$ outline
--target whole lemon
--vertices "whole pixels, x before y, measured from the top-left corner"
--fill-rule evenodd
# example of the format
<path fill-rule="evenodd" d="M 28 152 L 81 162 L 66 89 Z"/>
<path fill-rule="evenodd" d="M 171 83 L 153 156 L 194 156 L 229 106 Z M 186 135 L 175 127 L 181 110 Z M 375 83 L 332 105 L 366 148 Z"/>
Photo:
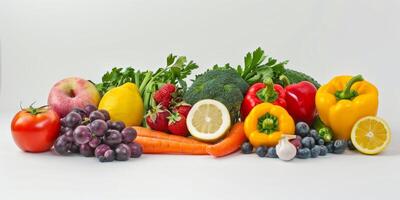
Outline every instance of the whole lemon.
<path fill-rule="evenodd" d="M 121 86 L 112 89 L 105 93 L 100 101 L 99 105 L 99 109 L 103 109 L 108 111 L 110 115 L 111 120 L 116 121 L 123 121 L 126 126 L 135 126 L 140 125 L 143 119 L 144 115 L 144 108 L 143 101 L 139 92 L 138 88 L 135 84 L 131 83 L 126 83 Z"/>

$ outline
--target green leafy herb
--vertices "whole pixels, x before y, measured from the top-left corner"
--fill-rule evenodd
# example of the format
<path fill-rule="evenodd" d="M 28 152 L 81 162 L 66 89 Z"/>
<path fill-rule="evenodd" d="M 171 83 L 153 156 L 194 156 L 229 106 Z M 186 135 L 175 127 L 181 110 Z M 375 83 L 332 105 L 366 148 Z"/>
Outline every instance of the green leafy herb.
<path fill-rule="evenodd" d="M 280 74 L 284 73 L 284 66 L 289 62 L 287 61 L 279 62 L 278 63 L 276 59 L 269 57 L 266 63 L 264 62 L 267 58 L 264 52 L 261 48 L 257 48 L 256 50 L 251 53 L 247 53 L 244 59 L 244 66 L 242 67 L 241 65 L 237 66 L 236 70 L 241 76 L 245 80 L 250 84 L 253 84 L 257 82 L 261 82 L 269 78 L 273 78 Z"/>
<path fill-rule="evenodd" d="M 114 67 L 111 71 L 107 72 L 103 75 L 101 83 L 96 84 L 98 91 L 103 95 L 112 88 L 120 86 L 127 82 L 131 82 L 136 84 L 143 99 L 146 112 L 151 106 L 155 106 L 155 103 L 152 97 L 153 93 L 161 86 L 166 83 L 171 83 L 176 85 L 181 88 L 185 92 L 187 88 L 187 85 L 185 81 L 186 77 L 190 75 L 194 69 L 199 67 L 192 61 L 187 62 L 187 60 L 185 56 L 178 57 L 175 55 L 170 54 L 167 58 L 167 65 L 163 68 L 159 68 L 156 72 L 150 71 L 144 71 L 136 70 L 132 67 L 122 68 Z"/>
<path fill-rule="evenodd" d="M 260 47 L 252 52 L 248 52 L 244 58 L 244 66 L 239 65 L 235 68 L 231 67 L 230 64 L 226 64 L 223 66 L 214 65 L 212 69 L 229 69 L 227 68 L 235 69 L 238 74 L 249 84 L 251 85 L 258 82 L 263 82 L 269 78 L 271 78 L 275 84 L 276 83 L 283 84 L 280 78 L 282 75 L 286 76 L 291 83 L 297 83 L 301 81 L 308 81 L 314 84 L 318 89 L 320 85 L 316 80 L 309 76 L 301 72 L 285 68 L 289 61 L 286 61 L 279 62 L 275 59 L 271 57 L 267 57 L 262 49 Z"/>

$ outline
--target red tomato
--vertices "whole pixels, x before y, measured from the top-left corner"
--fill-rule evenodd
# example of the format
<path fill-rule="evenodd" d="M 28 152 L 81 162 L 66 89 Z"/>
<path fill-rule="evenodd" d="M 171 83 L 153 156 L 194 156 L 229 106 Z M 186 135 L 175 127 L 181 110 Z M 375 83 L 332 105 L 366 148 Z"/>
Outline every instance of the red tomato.
<path fill-rule="evenodd" d="M 11 129 L 13 138 L 18 147 L 24 151 L 31 152 L 42 152 L 50 150 L 54 142 L 59 135 L 60 125 L 60 119 L 57 113 L 47 107 L 34 108 L 31 106 L 30 108 L 24 109 L 17 113 L 14 117 L 11 124 Z"/>

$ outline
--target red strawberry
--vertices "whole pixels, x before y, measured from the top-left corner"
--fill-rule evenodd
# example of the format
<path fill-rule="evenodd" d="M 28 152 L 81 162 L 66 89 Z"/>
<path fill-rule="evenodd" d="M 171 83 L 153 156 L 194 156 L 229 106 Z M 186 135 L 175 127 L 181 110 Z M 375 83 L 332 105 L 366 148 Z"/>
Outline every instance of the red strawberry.
<path fill-rule="evenodd" d="M 164 84 L 160 89 L 155 92 L 153 97 L 156 102 L 157 103 L 161 105 L 166 109 L 169 108 L 172 98 L 173 94 L 176 90 L 176 89 L 175 85 L 168 83 L 169 84 Z"/>
<path fill-rule="evenodd" d="M 175 108 L 175 111 L 181 114 L 185 117 L 187 117 L 188 114 L 191 108 L 191 105 L 187 104 L 179 104 L 181 105 L 177 105 Z"/>
<path fill-rule="evenodd" d="M 168 129 L 171 134 L 183 136 L 187 136 L 189 132 L 187 128 L 186 121 L 186 116 L 185 118 L 182 114 L 175 112 L 168 117 L 169 120 L 168 125 Z"/>
<path fill-rule="evenodd" d="M 166 132 L 168 131 L 168 118 L 170 115 L 169 111 L 161 109 L 159 106 L 151 110 L 146 116 L 146 122 L 149 127 L 154 130 Z"/>

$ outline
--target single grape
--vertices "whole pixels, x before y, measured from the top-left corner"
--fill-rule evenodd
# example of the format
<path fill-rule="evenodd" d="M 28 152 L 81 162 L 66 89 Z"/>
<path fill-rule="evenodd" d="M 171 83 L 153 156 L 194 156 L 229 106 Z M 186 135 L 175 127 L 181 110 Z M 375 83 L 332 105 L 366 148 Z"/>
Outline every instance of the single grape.
<path fill-rule="evenodd" d="M 73 135 L 76 143 L 79 144 L 85 144 L 89 142 L 91 140 L 92 136 L 90 130 L 87 126 L 81 125 L 74 130 Z"/>
<path fill-rule="evenodd" d="M 65 118 L 61 118 L 60 121 L 60 123 L 61 127 L 65 127 L 66 125 L 66 119 Z"/>
<path fill-rule="evenodd" d="M 88 143 L 90 147 L 95 148 L 99 145 L 101 144 L 101 139 L 98 137 L 92 137 L 92 138 Z"/>
<path fill-rule="evenodd" d="M 125 144 L 121 143 L 123 144 L 120 144 L 115 148 L 116 160 L 120 161 L 124 161 L 128 160 L 131 156 L 131 151 L 129 146 Z"/>
<path fill-rule="evenodd" d="M 70 142 L 74 142 L 74 138 L 73 134 L 74 130 L 73 129 L 69 129 L 66 133 L 65 131 L 65 134 L 64 134 L 67 141 Z"/>
<path fill-rule="evenodd" d="M 120 144 L 122 141 L 122 136 L 120 132 L 116 130 L 109 130 L 107 131 L 109 135 L 105 137 L 104 142 L 104 143 L 108 145 L 113 146 Z"/>
<path fill-rule="evenodd" d="M 99 109 L 101 110 L 97 110 L 99 111 L 104 115 L 105 119 L 105 121 L 106 121 L 110 120 L 110 116 L 108 111 L 103 109 Z"/>
<path fill-rule="evenodd" d="M 94 150 L 93 148 L 88 145 L 90 144 L 81 144 L 80 147 L 80 154 L 86 157 L 90 157 L 94 156 Z"/>
<path fill-rule="evenodd" d="M 137 134 L 136 130 L 130 127 L 126 127 L 128 128 L 124 128 L 121 133 L 123 142 L 125 143 L 129 143 L 131 142 L 136 138 Z"/>
<path fill-rule="evenodd" d="M 107 150 L 111 150 L 110 146 L 109 146 L 105 144 L 101 144 L 95 148 L 95 155 L 98 159 L 100 156 L 104 156 L 104 154 Z"/>
<path fill-rule="evenodd" d="M 114 161 L 115 157 L 115 155 L 114 151 L 110 149 L 111 150 L 107 150 L 104 154 L 104 156 L 100 156 L 99 159 L 100 162 L 110 162 Z"/>
<path fill-rule="evenodd" d="M 108 126 L 107 128 L 107 123 L 105 121 L 98 119 L 99 120 L 95 120 L 89 124 L 89 127 L 92 133 L 99 137 L 101 137 L 105 135 L 105 131 L 106 133 Z"/>
<path fill-rule="evenodd" d="M 131 153 L 131 157 L 134 158 L 138 158 L 142 155 L 143 151 L 142 146 L 140 144 L 133 142 L 132 143 L 128 143 L 129 148 L 130 146 Z"/>
<path fill-rule="evenodd" d="M 72 143 L 70 149 L 71 152 L 74 153 L 79 153 L 80 151 L 80 145 L 76 144 L 77 143 Z"/>
<path fill-rule="evenodd" d="M 60 131 L 60 135 L 61 135 L 65 134 L 68 130 L 72 130 L 72 128 L 63 126 L 61 126 Z"/>
<path fill-rule="evenodd" d="M 73 108 L 71 112 L 75 112 L 79 114 L 80 114 L 81 118 L 83 119 L 87 117 L 88 117 L 88 115 L 85 110 L 84 110 L 80 108 Z"/>
<path fill-rule="evenodd" d="M 106 121 L 108 129 L 114 129 L 114 125 L 113 121 L 109 120 L 107 120 L 107 123 Z"/>
<path fill-rule="evenodd" d="M 74 128 L 78 126 L 82 121 L 82 119 L 80 115 L 81 114 L 79 114 L 75 112 L 71 112 L 67 114 L 65 118 L 65 122 L 67 127 Z"/>
<path fill-rule="evenodd" d="M 99 119 L 104 121 L 105 120 L 105 116 L 99 111 L 92 111 L 94 112 L 90 113 L 89 118 L 92 123 L 94 120 L 98 120 Z"/>
<path fill-rule="evenodd" d="M 125 128 L 125 124 L 121 121 L 115 121 L 113 124 L 114 129 L 120 131 L 121 131 Z"/>
<path fill-rule="evenodd" d="M 55 142 L 54 144 L 54 148 L 55 152 L 61 155 L 65 155 L 68 154 L 68 149 L 69 151 L 70 144 L 66 139 L 64 135 L 63 135 L 59 137 L 58 137 Z"/>
<path fill-rule="evenodd" d="M 86 105 L 84 108 L 84 109 L 89 116 L 91 112 L 92 114 L 92 112 L 97 110 L 97 107 L 93 105 L 89 104 L 90 105 Z"/>

